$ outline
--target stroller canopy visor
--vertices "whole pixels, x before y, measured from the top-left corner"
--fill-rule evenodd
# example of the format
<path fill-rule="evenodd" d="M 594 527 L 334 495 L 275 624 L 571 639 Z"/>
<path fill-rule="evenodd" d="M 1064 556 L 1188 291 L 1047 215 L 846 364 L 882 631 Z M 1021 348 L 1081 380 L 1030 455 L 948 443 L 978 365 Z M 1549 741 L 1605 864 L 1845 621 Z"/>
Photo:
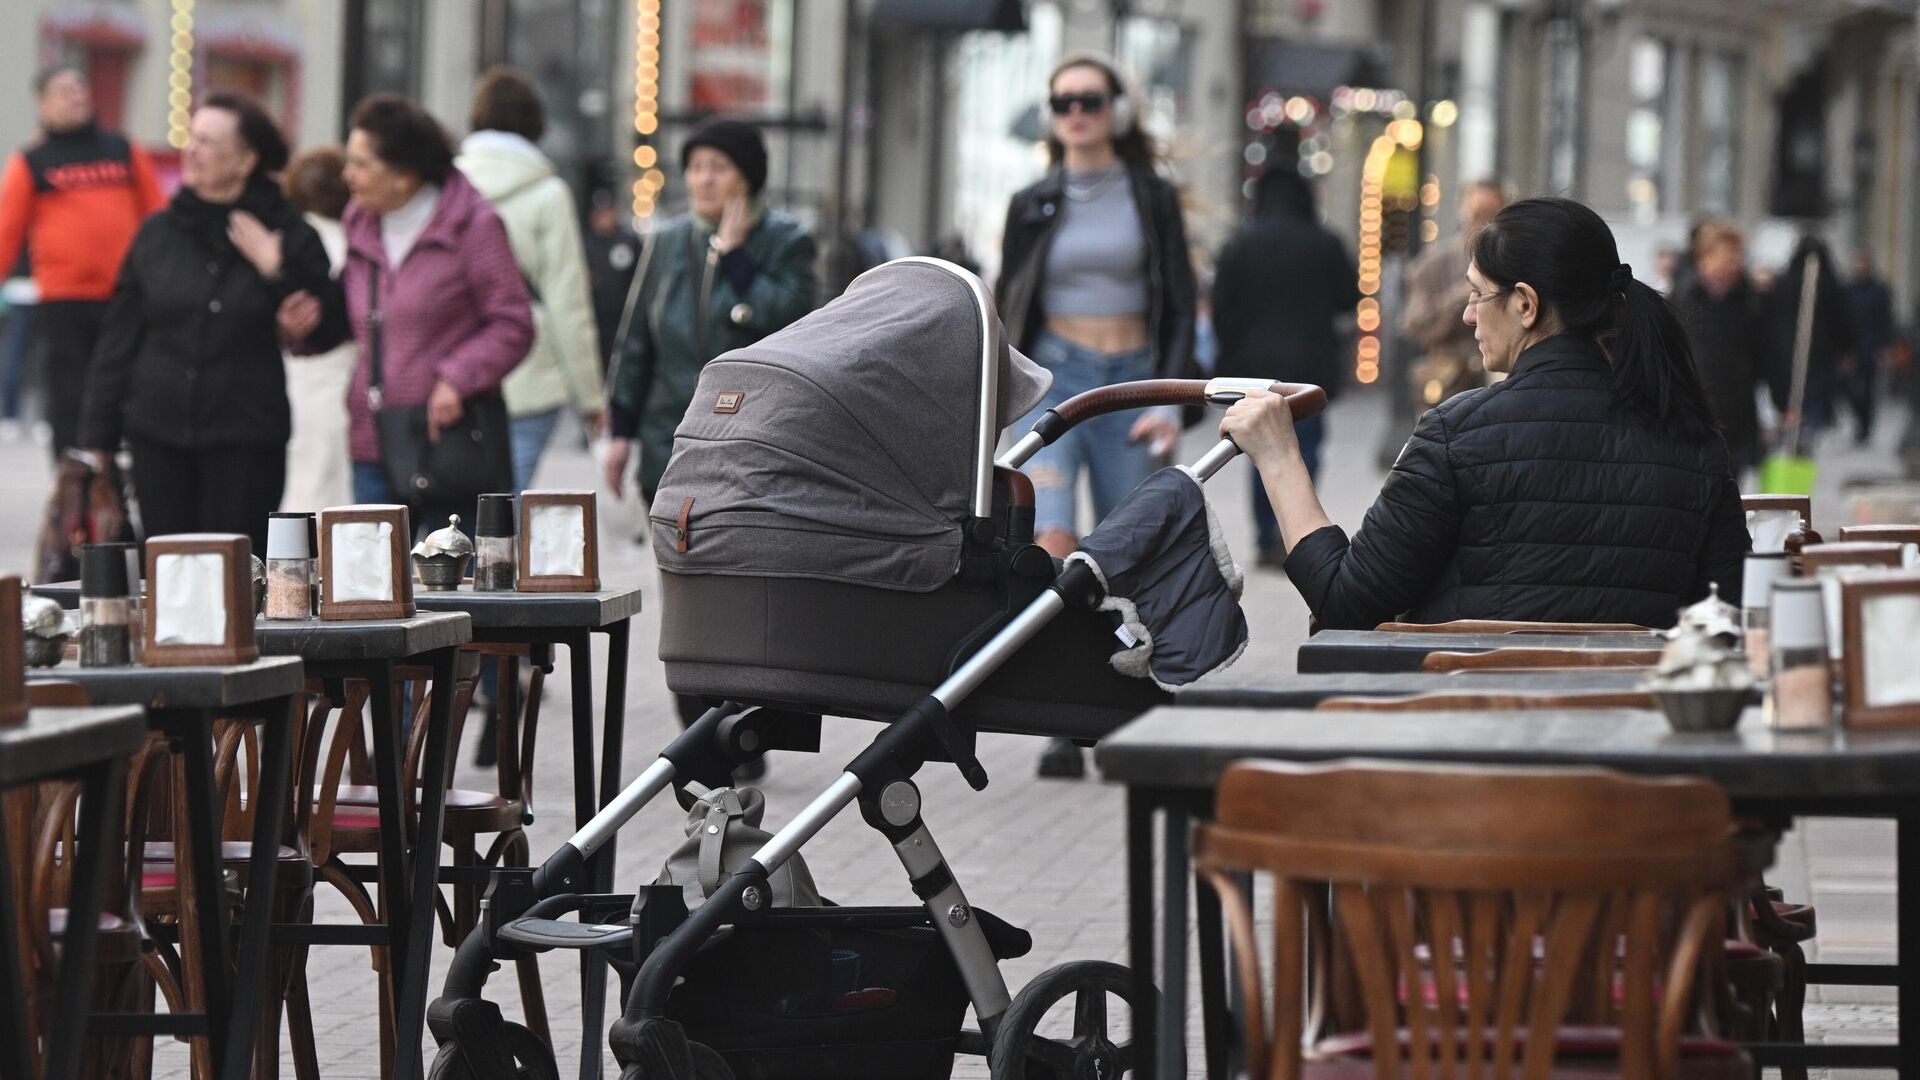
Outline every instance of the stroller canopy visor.
<path fill-rule="evenodd" d="M 963 524 L 971 514 L 999 432 L 1039 403 L 1051 374 L 1007 345 L 989 295 L 971 273 L 935 259 L 890 262 L 857 278 L 841 297 L 778 333 L 714 359 L 702 372 L 650 512 L 660 569 L 673 573 L 816 578 L 905 591 L 929 592 L 951 580 L 960 565 Z M 982 400 L 991 383 L 997 400 Z"/>

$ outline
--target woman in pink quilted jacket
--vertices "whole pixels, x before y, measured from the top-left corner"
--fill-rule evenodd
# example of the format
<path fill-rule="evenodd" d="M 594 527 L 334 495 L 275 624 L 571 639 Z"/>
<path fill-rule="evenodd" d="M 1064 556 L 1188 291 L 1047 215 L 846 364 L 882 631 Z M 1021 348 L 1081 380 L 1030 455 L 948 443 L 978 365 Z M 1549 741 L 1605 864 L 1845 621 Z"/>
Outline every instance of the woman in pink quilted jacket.
<path fill-rule="evenodd" d="M 341 278 L 361 357 L 348 397 L 354 497 L 361 504 L 410 501 L 389 484 L 370 406 L 369 315 L 377 309 L 381 335 L 382 401 L 386 408 L 426 405 L 430 436 L 459 422 L 476 395 L 497 395 L 503 378 L 527 355 L 535 334 L 529 292 L 513 258 L 505 228 L 485 199 L 455 167 L 452 141 L 434 118 L 414 102 L 398 95 L 380 94 L 361 101 L 352 117 L 344 176 L 353 200 L 343 219 L 349 255 Z M 424 511 L 471 513 L 471 507 L 420 507 Z"/>

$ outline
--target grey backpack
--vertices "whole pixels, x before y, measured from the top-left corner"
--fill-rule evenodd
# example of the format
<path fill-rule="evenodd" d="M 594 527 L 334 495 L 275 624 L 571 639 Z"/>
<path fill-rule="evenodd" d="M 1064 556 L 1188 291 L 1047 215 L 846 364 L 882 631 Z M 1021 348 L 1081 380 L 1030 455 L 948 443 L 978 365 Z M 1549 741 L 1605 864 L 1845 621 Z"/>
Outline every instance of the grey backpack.
<path fill-rule="evenodd" d="M 699 796 L 689 811 L 686 827 L 687 839 L 670 855 L 654 885 L 682 885 L 686 908 L 693 911 L 772 837 L 759 827 L 765 810 L 763 794 L 756 788 L 724 788 L 706 791 L 689 784 L 689 789 Z M 822 906 L 821 898 L 803 858 L 796 853 L 770 875 L 773 907 Z"/>

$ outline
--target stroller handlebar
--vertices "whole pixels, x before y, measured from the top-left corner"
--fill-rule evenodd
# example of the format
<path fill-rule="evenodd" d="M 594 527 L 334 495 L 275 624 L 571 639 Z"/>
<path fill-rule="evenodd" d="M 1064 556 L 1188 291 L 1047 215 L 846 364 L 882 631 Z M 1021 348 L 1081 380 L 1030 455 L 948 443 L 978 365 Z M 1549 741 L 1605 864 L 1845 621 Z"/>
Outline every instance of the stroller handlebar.
<path fill-rule="evenodd" d="M 1318 385 L 1247 378 L 1217 378 L 1208 380 L 1190 379 L 1160 379 L 1119 383 L 1083 392 L 1048 410 L 997 464 L 1016 469 L 1041 448 L 1050 444 L 1074 426 L 1093 417 L 1126 410 L 1168 405 L 1182 406 L 1229 405 L 1245 396 L 1248 390 L 1257 389 L 1285 395 L 1293 418 L 1305 419 L 1321 412 L 1328 402 L 1325 390 Z"/>

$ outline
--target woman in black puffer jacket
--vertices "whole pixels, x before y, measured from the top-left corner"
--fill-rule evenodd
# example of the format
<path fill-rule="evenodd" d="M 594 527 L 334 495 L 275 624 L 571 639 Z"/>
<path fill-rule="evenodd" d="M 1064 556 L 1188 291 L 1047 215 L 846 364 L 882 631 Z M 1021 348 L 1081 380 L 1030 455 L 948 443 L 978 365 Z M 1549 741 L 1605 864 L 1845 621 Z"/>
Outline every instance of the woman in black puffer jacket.
<path fill-rule="evenodd" d="M 1465 311 L 1488 371 L 1511 373 L 1504 382 L 1453 397 L 1424 416 L 1353 540 L 1328 520 L 1306 475 L 1283 398 L 1256 393 L 1230 409 L 1220 428 L 1255 460 L 1279 517 L 1289 573 L 1322 628 L 1367 628 L 1398 617 L 1425 623 L 1465 618 L 1672 625 L 1678 608 L 1702 597 L 1715 582 L 1724 598 L 1738 598 L 1743 556 L 1751 547 L 1728 457 L 1680 325 L 1665 301 L 1620 261 L 1611 231 L 1593 211 L 1567 199 L 1532 199 L 1507 207 L 1474 240 Z"/>

